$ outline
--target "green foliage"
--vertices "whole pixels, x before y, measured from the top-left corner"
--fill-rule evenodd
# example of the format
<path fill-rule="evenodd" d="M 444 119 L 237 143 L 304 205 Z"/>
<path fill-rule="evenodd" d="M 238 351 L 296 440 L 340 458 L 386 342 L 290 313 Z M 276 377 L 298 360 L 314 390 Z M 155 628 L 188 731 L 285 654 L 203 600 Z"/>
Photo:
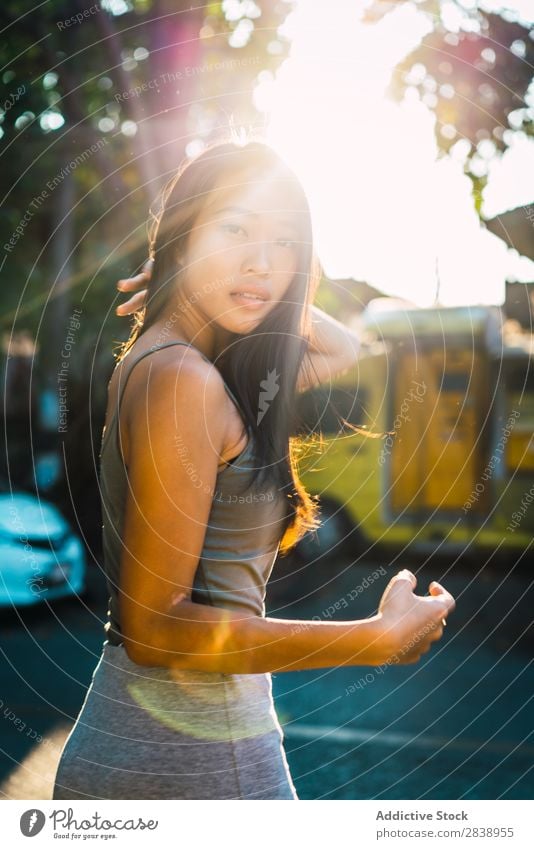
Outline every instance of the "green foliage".
<path fill-rule="evenodd" d="M 480 213 L 480 193 L 486 181 L 488 159 L 493 154 L 505 151 L 517 131 L 531 136 L 534 131 L 534 88 L 533 84 L 534 42 L 528 29 L 519 22 L 513 13 L 503 12 L 502 16 L 487 13 L 476 7 L 469 11 L 458 3 L 456 7 L 458 14 L 451 18 L 452 3 L 442 4 L 432 0 L 422 0 L 417 7 L 428 14 L 433 28 L 418 47 L 396 68 L 391 84 L 391 94 L 398 99 L 404 98 L 409 90 L 415 91 L 436 114 L 436 141 L 444 155 L 460 140 L 465 141 L 465 170 L 472 180 L 476 208 Z M 446 7 L 450 15 L 443 14 Z"/>
<path fill-rule="evenodd" d="M 55 302 L 53 283 L 63 267 L 67 282 L 61 297 L 95 307 L 95 323 L 116 297 L 114 281 L 135 271 L 147 256 L 146 223 L 150 204 L 184 157 L 186 144 L 193 139 L 204 142 L 233 125 L 257 126 L 259 118 L 250 96 L 260 70 L 274 70 L 287 52 L 287 44 L 275 55 L 270 48 L 289 5 L 268 3 L 211 3 L 204 7 L 174 0 L 151 0 L 122 3 L 124 14 L 107 12 L 113 4 L 53 0 L 34 9 L 25 2 L 6 0 L 1 11 L 5 37 L 0 45 L 3 74 L 0 78 L 0 148 L 4 166 L 0 178 L 3 201 L 0 214 L 3 272 L 13 284 L 2 289 L 4 327 L 10 327 L 17 308 L 17 320 L 27 327 L 37 327 L 50 295 Z"/>

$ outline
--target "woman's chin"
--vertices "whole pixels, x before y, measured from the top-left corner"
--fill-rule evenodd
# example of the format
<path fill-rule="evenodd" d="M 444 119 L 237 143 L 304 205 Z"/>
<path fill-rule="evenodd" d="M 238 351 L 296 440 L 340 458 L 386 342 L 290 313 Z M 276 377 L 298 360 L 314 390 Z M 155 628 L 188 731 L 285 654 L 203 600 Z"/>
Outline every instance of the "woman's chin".
<path fill-rule="evenodd" d="M 236 317 L 225 322 L 225 328 L 231 333 L 244 335 L 251 332 L 254 328 L 258 326 L 261 321 L 261 317 L 257 316 L 247 316 L 241 317 Z"/>

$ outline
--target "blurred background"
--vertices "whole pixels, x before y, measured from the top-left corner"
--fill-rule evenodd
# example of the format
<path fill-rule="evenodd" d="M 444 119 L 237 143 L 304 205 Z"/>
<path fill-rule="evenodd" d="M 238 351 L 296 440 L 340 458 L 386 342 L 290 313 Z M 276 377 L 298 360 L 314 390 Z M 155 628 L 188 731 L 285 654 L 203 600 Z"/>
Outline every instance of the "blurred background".
<path fill-rule="evenodd" d="M 260 133 L 280 151 L 301 178 L 310 200 L 323 272 L 317 304 L 362 334 L 362 357 L 353 372 L 299 399 L 303 433 L 322 432 L 324 446 L 303 456 L 301 473 L 308 490 L 321 496 L 323 525 L 276 565 L 268 588 L 268 615 L 283 618 L 357 619 L 373 614 L 390 576 L 406 566 L 416 573 L 421 595 L 438 579 L 456 596 L 457 606 L 443 639 L 417 667 L 349 668 L 274 675 L 273 686 L 292 773 L 300 798 L 531 798 L 534 790 L 532 537 L 534 530 L 534 394 L 532 330 L 534 279 L 534 14 L 530 0 L 410 0 L 395 2 L 364 0 L 228 0 L 197 6 L 169 0 L 52 0 L 39 4 L 4 0 L 1 15 L 0 123 L 1 185 L 0 225 L 2 422 L 0 493 L 0 799 L 49 799 L 57 762 L 100 655 L 108 605 L 101 560 L 98 462 L 107 388 L 117 347 L 129 334 L 129 320 L 115 317 L 117 279 L 138 272 L 146 258 L 148 209 L 185 156 L 193 156 L 221 133 Z M 340 425 L 340 414 L 352 423 L 390 436 L 369 439 Z"/>

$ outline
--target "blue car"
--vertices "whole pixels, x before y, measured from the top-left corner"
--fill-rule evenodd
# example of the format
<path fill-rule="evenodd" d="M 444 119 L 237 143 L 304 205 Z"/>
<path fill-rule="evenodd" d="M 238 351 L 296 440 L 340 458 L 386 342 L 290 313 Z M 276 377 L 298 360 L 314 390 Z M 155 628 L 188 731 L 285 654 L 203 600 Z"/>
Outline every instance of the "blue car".
<path fill-rule="evenodd" d="M 86 571 L 85 551 L 81 541 L 55 506 L 28 493 L 15 492 L 0 494 L 0 606 L 27 606 L 83 593 L 85 589 Z"/>

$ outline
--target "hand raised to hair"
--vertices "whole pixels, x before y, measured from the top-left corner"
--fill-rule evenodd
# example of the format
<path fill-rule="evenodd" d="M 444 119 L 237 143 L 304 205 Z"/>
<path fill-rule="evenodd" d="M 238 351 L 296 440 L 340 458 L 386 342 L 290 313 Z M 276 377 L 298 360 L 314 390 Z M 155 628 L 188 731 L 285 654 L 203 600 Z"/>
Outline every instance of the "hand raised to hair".
<path fill-rule="evenodd" d="M 124 316 L 132 314 L 140 310 L 144 307 L 146 299 L 147 291 L 146 287 L 151 279 L 153 264 L 153 260 L 149 259 L 144 265 L 141 273 L 131 278 L 120 279 L 117 283 L 117 289 L 122 292 L 130 293 L 134 293 L 127 301 L 117 306 L 115 311 L 118 316 Z"/>

